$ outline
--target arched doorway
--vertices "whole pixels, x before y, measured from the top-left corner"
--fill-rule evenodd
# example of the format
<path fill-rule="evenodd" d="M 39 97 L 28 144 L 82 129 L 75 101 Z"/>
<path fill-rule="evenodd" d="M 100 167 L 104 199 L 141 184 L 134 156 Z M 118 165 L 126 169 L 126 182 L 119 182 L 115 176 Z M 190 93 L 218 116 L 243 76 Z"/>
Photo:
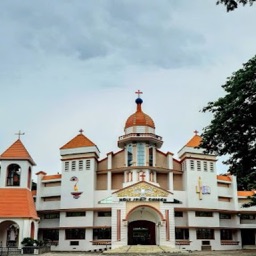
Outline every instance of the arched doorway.
<path fill-rule="evenodd" d="M 139 221 L 134 221 L 129 223 L 128 230 L 128 245 L 135 245 L 139 244 L 144 245 L 154 245 L 156 244 L 155 233 L 156 233 L 155 229 L 156 225 L 154 222 L 143 220 L 137 220 Z"/>
<path fill-rule="evenodd" d="M 135 245 L 139 244 L 144 245 L 154 245 L 159 244 L 160 234 L 160 230 L 157 225 L 163 220 L 163 216 L 159 210 L 150 205 L 138 205 L 129 211 L 126 217 L 128 224 L 127 233 L 128 231 L 127 238 L 127 245 Z"/>
<path fill-rule="evenodd" d="M 15 222 L 11 221 L 5 221 L 1 223 L 0 224 L 0 241 L 2 242 L 2 246 L 11 247 L 18 247 L 19 235 L 19 227 Z"/>

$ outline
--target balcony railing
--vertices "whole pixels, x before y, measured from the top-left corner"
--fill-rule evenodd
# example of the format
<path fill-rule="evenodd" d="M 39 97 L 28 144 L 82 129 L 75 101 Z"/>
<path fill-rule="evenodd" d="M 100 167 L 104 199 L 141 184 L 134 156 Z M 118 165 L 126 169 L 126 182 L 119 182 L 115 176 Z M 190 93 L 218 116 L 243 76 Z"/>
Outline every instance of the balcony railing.
<path fill-rule="evenodd" d="M 129 138 L 135 137 L 138 138 L 142 137 L 143 138 L 152 138 L 157 140 L 162 141 L 162 137 L 154 134 L 152 133 L 130 133 L 119 137 L 119 141 L 122 140 Z"/>

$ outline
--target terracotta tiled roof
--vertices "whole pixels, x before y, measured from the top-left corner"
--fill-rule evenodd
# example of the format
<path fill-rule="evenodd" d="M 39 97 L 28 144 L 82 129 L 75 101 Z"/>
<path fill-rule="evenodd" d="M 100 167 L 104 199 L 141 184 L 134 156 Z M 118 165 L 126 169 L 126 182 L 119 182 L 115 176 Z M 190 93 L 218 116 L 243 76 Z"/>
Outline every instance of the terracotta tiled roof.
<path fill-rule="evenodd" d="M 18 140 L 13 143 L 7 150 L 0 155 L 0 160 L 6 159 L 7 160 L 28 160 L 33 165 L 35 165 L 35 163 L 32 158 L 23 144 L 19 138 Z"/>
<path fill-rule="evenodd" d="M 230 176 L 222 175 L 217 175 L 217 180 L 228 181 L 232 181 L 231 177 Z"/>
<path fill-rule="evenodd" d="M 63 146 L 59 149 L 68 149 L 75 148 L 84 147 L 97 146 L 94 143 L 85 136 L 82 134 L 80 134 L 78 135 Z"/>
<path fill-rule="evenodd" d="M 237 191 L 237 195 L 239 196 L 243 196 L 246 197 L 251 196 L 255 194 L 255 191 Z"/>
<path fill-rule="evenodd" d="M 43 177 L 42 180 L 50 180 L 57 179 L 61 179 L 61 174 L 58 174 L 54 175 L 48 175 Z"/>
<path fill-rule="evenodd" d="M 126 120 L 125 128 L 126 128 L 134 126 L 148 126 L 154 128 L 155 128 L 155 125 L 153 119 L 148 115 L 143 112 L 141 107 L 142 101 L 143 100 L 136 102 L 137 104 L 137 110 L 135 113 L 128 117 L 127 122 Z"/>
<path fill-rule="evenodd" d="M 202 138 L 198 135 L 197 134 L 193 136 L 191 140 L 187 142 L 186 147 L 196 147 L 200 145 Z"/>
<path fill-rule="evenodd" d="M 29 218 L 38 219 L 38 218 L 35 207 L 31 191 L 27 189 L 17 188 L 0 188 L 0 217 L 12 217 Z"/>

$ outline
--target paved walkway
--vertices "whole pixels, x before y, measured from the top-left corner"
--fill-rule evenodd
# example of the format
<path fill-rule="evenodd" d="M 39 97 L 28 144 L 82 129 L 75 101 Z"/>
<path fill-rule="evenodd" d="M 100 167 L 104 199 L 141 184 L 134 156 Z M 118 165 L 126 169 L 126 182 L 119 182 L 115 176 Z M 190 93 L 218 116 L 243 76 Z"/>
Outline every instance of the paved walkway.
<path fill-rule="evenodd" d="M 138 256 L 147 254 L 147 256 L 157 256 L 155 255 L 162 256 L 203 256 L 256 256 L 256 249 L 247 250 L 225 251 L 195 251 L 191 252 L 174 249 L 169 247 L 149 246 L 125 246 L 120 248 L 106 251 L 102 252 L 50 252 L 41 255 L 44 256 L 101 256 L 121 255 Z M 30 255 L 24 255 L 22 256 L 32 256 Z"/>
<path fill-rule="evenodd" d="M 137 245 L 133 246 L 124 246 L 120 248 L 110 250 L 102 252 L 105 254 L 111 255 L 116 254 L 114 255 L 125 254 L 152 254 L 171 253 L 178 253 L 180 254 L 182 252 L 186 254 L 189 252 L 182 250 L 168 247 L 164 246 L 160 246 L 140 245 Z"/>

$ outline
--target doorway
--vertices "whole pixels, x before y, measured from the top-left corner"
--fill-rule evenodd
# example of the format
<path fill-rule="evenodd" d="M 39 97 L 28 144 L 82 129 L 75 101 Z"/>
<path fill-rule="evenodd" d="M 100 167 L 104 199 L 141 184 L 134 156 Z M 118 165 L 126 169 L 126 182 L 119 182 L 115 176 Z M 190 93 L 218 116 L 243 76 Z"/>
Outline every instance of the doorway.
<path fill-rule="evenodd" d="M 242 242 L 242 246 L 247 245 L 255 245 L 255 230 L 253 229 L 243 229 L 242 231 L 241 229 Z"/>
<path fill-rule="evenodd" d="M 128 245 L 139 245 L 137 244 L 144 245 L 156 245 L 155 233 L 156 231 L 155 229 L 156 225 L 155 223 L 150 221 L 141 220 L 139 221 L 134 221 L 129 223 L 128 230 Z"/>

